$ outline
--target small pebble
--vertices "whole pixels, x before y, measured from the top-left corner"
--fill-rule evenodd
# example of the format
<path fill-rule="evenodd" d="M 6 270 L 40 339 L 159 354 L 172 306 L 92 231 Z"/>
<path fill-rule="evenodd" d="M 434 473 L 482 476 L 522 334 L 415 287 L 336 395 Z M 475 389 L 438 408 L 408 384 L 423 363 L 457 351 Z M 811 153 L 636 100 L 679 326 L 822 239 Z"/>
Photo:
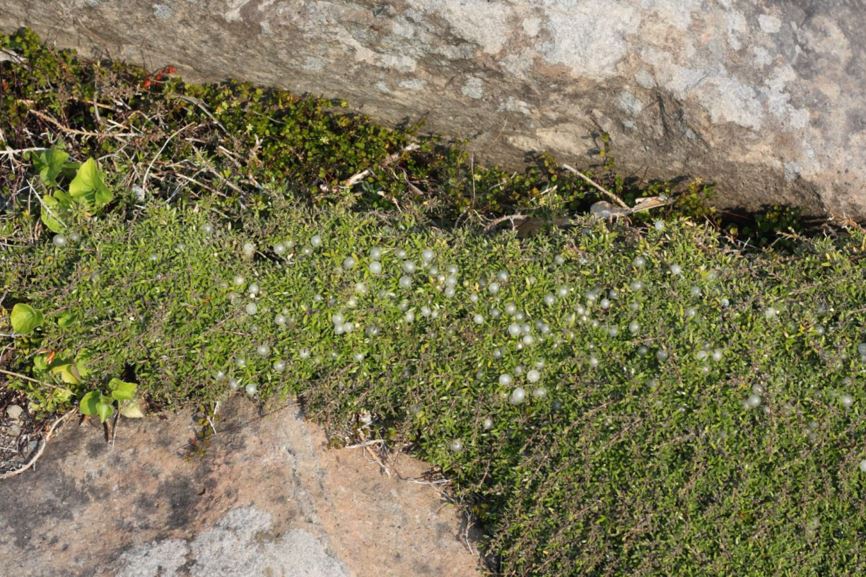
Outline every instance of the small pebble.
<path fill-rule="evenodd" d="M 15 404 L 11 404 L 6 409 L 6 413 L 9 418 L 13 420 L 18 420 L 23 413 L 23 408 Z"/>

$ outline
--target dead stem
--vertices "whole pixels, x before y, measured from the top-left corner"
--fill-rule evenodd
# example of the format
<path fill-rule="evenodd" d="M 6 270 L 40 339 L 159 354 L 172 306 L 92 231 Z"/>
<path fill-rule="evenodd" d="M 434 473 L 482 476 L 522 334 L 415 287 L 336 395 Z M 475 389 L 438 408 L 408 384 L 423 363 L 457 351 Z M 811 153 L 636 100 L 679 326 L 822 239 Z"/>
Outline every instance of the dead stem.
<path fill-rule="evenodd" d="M 0 480 L 5 480 L 16 476 L 35 466 L 36 461 L 42 456 L 46 446 L 57 426 L 59 426 L 63 421 L 76 412 L 76 409 L 72 409 L 54 421 L 49 428 L 41 440 L 38 448 L 32 457 L 22 466 L 17 469 L 0 474 Z"/>

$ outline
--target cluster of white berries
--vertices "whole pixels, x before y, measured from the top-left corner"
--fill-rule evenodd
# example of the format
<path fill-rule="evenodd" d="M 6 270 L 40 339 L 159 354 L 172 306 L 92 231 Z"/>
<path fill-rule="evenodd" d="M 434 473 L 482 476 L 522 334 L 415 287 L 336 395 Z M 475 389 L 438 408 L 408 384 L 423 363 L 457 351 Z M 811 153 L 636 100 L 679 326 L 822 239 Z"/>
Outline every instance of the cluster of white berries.
<path fill-rule="evenodd" d="M 347 321 L 342 313 L 336 313 L 332 315 L 332 321 L 335 334 L 340 335 L 352 332 L 355 328 L 354 323 Z"/>
<path fill-rule="evenodd" d="M 412 256 L 405 250 L 374 247 L 364 256 L 349 255 L 338 261 L 337 272 L 377 276 L 386 274 L 386 261 L 393 269 L 398 288 L 405 290 L 417 288 L 412 294 L 401 294 L 392 287 L 376 293 L 384 299 L 397 298 L 404 322 L 413 323 L 418 318 L 431 319 L 450 312 L 449 307 L 432 300 L 414 305 L 410 299 L 424 297 L 427 280 L 447 298 L 454 297 L 459 287 L 466 287 L 466 321 L 478 326 L 490 324 L 494 335 L 504 327 L 506 339 L 491 351 L 494 359 L 504 359 L 503 350 L 523 350 L 543 339 L 559 344 L 575 338 L 574 325 L 579 320 L 613 337 L 624 335 L 637 337 L 648 332 L 635 317 L 618 325 L 614 323 L 618 312 L 627 309 L 636 314 L 641 308 L 641 293 L 646 289 L 645 280 L 634 278 L 616 289 L 593 287 L 571 304 L 569 297 L 575 290 L 568 285 L 551 288 L 535 303 L 529 303 L 526 308 L 501 296 L 505 292 L 512 298 L 511 274 L 503 269 L 486 276 L 477 286 L 466 280 L 461 286 L 456 265 L 436 266 L 437 254 L 432 248 L 425 248 Z M 497 377 L 503 401 L 515 406 L 548 397 L 548 389 L 543 386 L 540 367 L 526 369 L 519 365 Z M 326 302 L 332 312 L 331 321 L 335 335 L 349 334 L 358 328 L 344 317 L 360 311 L 358 303 L 370 290 L 365 282 L 359 281 L 351 285 L 355 294 L 341 303 L 317 295 L 316 302 Z M 232 282 L 240 294 L 247 293 L 249 300 L 241 303 L 247 315 L 257 315 L 261 289 L 238 274 Z M 705 372 L 710 371 L 710 361 L 720 363 L 726 354 L 722 349 L 705 345 L 692 353 Z M 259 344 L 255 350 L 259 356 L 270 359 L 274 373 L 284 373 L 289 365 L 266 344 Z M 757 384 L 742 404 L 748 410 L 766 406 L 764 388 Z M 659 364 L 665 363 L 671 355 L 664 346 L 655 347 L 648 341 L 635 349 L 640 355 L 648 355 L 653 348 Z M 290 240 L 273 244 L 273 253 L 286 257 L 295 245 Z M 536 310 L 542 315 L 555 314 L 564 309 L 553 330 L 547 322 L 533 319 Z M 648 266 L 648 257 L 640 255 L 632 260 L 633 271 L 638 274 Z M 321 235 L 313 235 L 306 244 L 307 255 L 324 244 Z M 596 368 L 602 363 L 591 345 L 585 359 L 590 368 Z M 672 277 L 684 277 L 683 265 L 668 262 L 667 273 Z M 287 310 L 273 316 L 276 326 L 285 327 L 291 323 Z M 371 323 L 364 331 L 367 344 L 383 330 Z M 701 286 L 693 285 L 687 288 L 692 299 L 701 299 L 705 296 Z M 242 386 L 240 381 L 220 373 L 219 380 L 236 389 Z M 254 258 L 257 249 L 253 243 L 243 243 L 244 258 Z M 463 440 L 456 438 L 449 442 L 450 451 L 459 452 L 465 449 Z M 774 306 L 767 306 L 762 313 L 768 319 L 778 318 L 779 310 Z M 494 416 L 485 416 L 479 424 L 486 431 L 493 430 Z M 686 319 L 698 319 L 698 306 L 689 306 L 684 311 Z M 355 350 L 350 357 L 359 363 L 367 359 L 367 353 Z M 839 400 L 844 407 L 851 407 L 854 401 L 850 395 L 842 395 Z M 311 351 L 302 348 L 296 355 L 301 360 L 311 359 Z M 866 364 L 866 341 L 857 346 L 858 353 Z M 242 388 L 254 397 L 258 392 L 254 384 L 247 384 Z M 314 362 L 322 361 L 322 354 L 339 358 L 335 350 L 315 356 Z M 521 286 L 533 286 L 535 278 L 521 279 Z M 658 220 L 654 226 L 659 232 L 664 230 L 664 222 Z M 563 255 L 557 255 L 554 261 L 559 266 L 565 262 Z M 236 363 L 240 369 L 246 367 L 246 361 L 240 357 Z M 722 307 L 730 306 L 728 298 L 721 298 Z M 866 473 L 866 459 L 859 465 Z M 582 256 L 577 260 L 586 265 L 587 259 Z M 453 327 L 444 329 L 456 334 Z"/>
<path fill-rule="evenodd" d="M 751 393 L 744 402 L 744 407 L 747 409 L 755 409 L 761 406 L 763 402 L 763 396 L 765 391 L 763 385 L 755 383 L 752 387 L 752 391 Z"/>

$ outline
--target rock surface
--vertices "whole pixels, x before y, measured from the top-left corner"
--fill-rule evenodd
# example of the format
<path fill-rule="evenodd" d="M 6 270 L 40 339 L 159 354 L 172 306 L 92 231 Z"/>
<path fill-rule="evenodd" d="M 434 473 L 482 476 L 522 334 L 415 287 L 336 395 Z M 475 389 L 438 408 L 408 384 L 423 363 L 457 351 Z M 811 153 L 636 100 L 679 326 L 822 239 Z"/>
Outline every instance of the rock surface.
<path fill-rule="evenodd" d="M 480 574 L 478 558 L 463 545 L 457 509 L 441 500 L 432 486 L 386 476 L 362 449 L 326 450 L 324 433 L 302 420 L 294 406 L 260 417 L 249 403 L 234 400 L 225 407 L 209 447 L 201 454 L 188 446 L 195 430 L 189 414 L 121 423 L 113 447 L 104 442 L 100 427 L 67 425 L 53 438 L 35 470 L 0 483 L 0 574 L 21 577 L 320 577 L 413 576 L 472 577 Z M 423 464 L 401 456 L 392 469 L 410 479 L 424 471 Z"/>
<path fill-rule="evenodd" d="M 59 0 L 52 2 L 0 0 L 0 29 L 8 31 L 26 24 L 57 44 L 154 66 L 173 64 L 191 77 L 209 79 L 230 77 L 344 98 L 374 116 L 389 121 L 425 116 L 429 129 L 471 139 L 471 147 L 486 159 L 515 164 L 526 151 L 547 150 L 577 165 L 589 165 L 601 145 L 599 134 L 610 134 L 610 151 L 623 171 L 648 178 L 690 176 L 717 182 L 720 205 L 752 208 L 771 203 L 791 203 L 817 213 L 866 219 L 866 6 L 862 0 L 483 0 L 346 0 L 338 1 L 210 0 Z"/>

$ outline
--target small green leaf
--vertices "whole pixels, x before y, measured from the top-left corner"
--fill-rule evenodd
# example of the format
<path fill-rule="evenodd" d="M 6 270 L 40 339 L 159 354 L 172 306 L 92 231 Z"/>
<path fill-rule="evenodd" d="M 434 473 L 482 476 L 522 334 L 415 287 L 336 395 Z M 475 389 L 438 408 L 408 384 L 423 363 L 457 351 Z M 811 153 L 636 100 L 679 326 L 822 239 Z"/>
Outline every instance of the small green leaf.
<path fill-rule="evenodd" d="M 109 419 L 114 413 L 114 409 L 111 398 L 104 395 L 100 395 L 100 399 L 96 404 L 96 413 L 100 420 L 103 423 Z"/>
<path fill-rule="evenodd" d="M 79 408 L 82 414 L 89 416 L 97 415 L 97 406 L 100 400 L 101 394 L 96 391 L 90 391 L 81 398 L 79 404 Z"/>
<path fill-rule="evenodd" d="M 62 382 L 69 384 L 80 384 L 80 375 L 77 370 L 76 366 L 72 363 L 64 363 L 62 364 L 57 364 L 52 367 L 50 372 L 55 375 L 59 376 Z"/>
<path fill-rule="evenodd" d="M 13 306 L 11 314 L 11 324 L 14 332 L 22 335 L 26 335 L 30 334 L 43 323 L 44 318 L 41 312 L 29 305 L 24 303 L 19 303 Z"/>
<path fill-rule="evenodd" d="M 79 167 L 75 177 L 69 185 L 69 193 L 71 197 L 91 210 L 98 210 L 113 200 L 113 195 L 104 182 L 102 173 L 94 159 L 90 158 Z"/>
<path fill-rule="evenodd" d="M 64 220 L 66 211 L 59 200 L 51 195 L 47 195 L 42 198 L 40 217 L 41 220 L 50 231 L 57 233 L 62 233 L 66 228 Z"/>
<path fill-rule="evenodd" d="M 34 368 L 34 372 L 39 373 L 44 372 L 48 370 L 48 363 L 45 355 L 35 355 L 33 362 Z"/>
<path fill-rule="evenodd" d="M 132 399 L 135 395 L 137 387 L 135 383 L 126 382 L 116 378 L 112 378 L 108 385 L 109 389 L 111 392 L 111 398 L 120 401 Z"/>
<path fill-rule="evenodd" d="M 75 366 L 76 372 L 80 378 L 86 378 L 90 374 L 90 370 L 89 361 L 91 356 L 89 352 L 82 350 L 76 355 L 75 360 Z"/>
<path fill-rule="evenodd" d="M 75 204 L 75 200 L 69 195 L 69 193 L 61 189 L 56 189 L 53 193 L 53 195 L 60 204 L 61 208 L 65 210 L 71 210 Z"/>
<path fill-rule="evenodd" d="M 65 328 L 71 325 L 78 320 L 78 315 L 74 312 L 66 312 L 58 317 L 57 323 L 60 328 Z"/>
<path fill-rule="evenodd" d="M 57 186 L 58 177 L 66 175 L 77 168 L 78 164 L 73 161 L 69 161 L 69 154 L 59 147 L 55 147 L 50 149 L 39 152 L 30 156 L 38 173 L 42 182 L 49 186 Z"/>

